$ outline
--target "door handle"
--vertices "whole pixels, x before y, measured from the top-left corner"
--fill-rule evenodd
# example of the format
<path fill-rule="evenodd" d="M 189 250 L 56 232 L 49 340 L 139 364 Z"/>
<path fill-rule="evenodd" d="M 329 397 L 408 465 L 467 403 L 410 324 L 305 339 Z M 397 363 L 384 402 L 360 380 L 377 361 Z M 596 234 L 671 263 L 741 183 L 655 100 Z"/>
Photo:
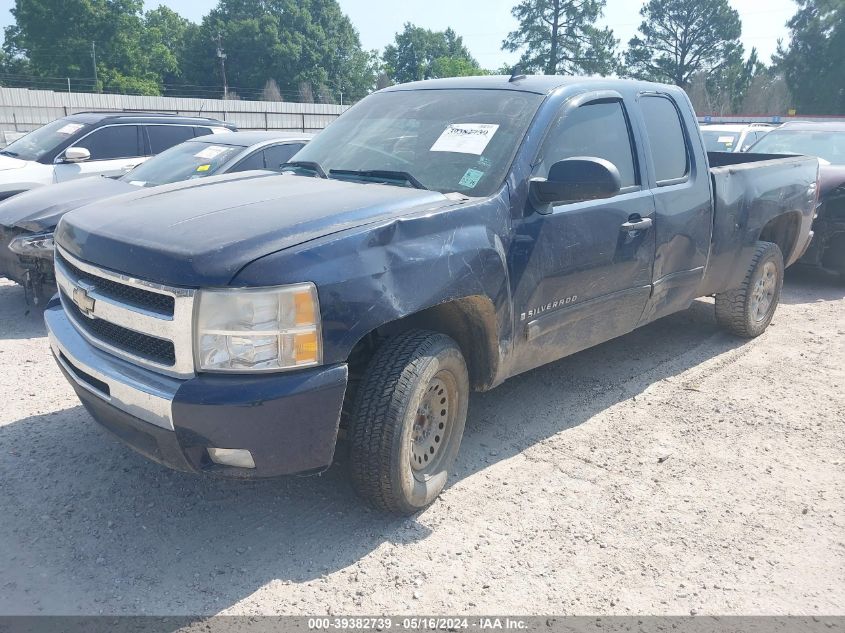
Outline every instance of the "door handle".
<path fill-rule="evenodd" d="M 634 216 L 621 225 L 621 230 L 628 232 L 643 230 L 653 227 L 653 221 L 650 217 L 642 218 L 638 216 Z"/>

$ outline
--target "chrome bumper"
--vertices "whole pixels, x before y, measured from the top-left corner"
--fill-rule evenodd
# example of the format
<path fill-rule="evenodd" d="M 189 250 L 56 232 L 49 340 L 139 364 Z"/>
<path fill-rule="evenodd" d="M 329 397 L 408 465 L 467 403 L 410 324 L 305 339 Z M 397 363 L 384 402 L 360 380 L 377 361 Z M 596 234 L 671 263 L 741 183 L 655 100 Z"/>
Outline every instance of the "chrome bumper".
<path fill-rule="evenodd" d="M 47 309 L 44 314 L 51 349 L 57 361 L 76 385 L 115 407 L 146 422 L 168 430 L 174 430 L 172 411 L 172 402 L 181 381 L 139 367 L 100 350 L 88 343 L 73 326 L 61 307 L 57 305 Z"/>

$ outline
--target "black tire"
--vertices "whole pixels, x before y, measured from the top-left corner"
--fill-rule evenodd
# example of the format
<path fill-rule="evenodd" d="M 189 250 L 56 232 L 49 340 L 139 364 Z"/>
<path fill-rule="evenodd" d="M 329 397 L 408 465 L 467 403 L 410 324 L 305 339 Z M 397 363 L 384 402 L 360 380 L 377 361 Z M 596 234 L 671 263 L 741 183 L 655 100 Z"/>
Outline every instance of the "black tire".
<path fill-rule="evenodd" d="M 411 515 L 430 505 L 446 485 L 449 471 L 458 453 L 466 419 L 469 390 L 466 364 L 457 344 L 447 335 L 414 329 L 389 340 L 379 348 L 371 360 L 355 397 L 349 428 L 349 460 L 352 482 L 357 493 L 378 509 L 402 515 Z"/>
<path fill-rule="evenodd" d="M 739 288 L 715 295 L 716 320 L 721 327 L 738 336 L 752 339 L 762 334 L 771 322 L 779 302 L 783 284 L 784 268 L 782 253 L 776 244 L 762 241 L 757 243 L 748 272 Z"/>

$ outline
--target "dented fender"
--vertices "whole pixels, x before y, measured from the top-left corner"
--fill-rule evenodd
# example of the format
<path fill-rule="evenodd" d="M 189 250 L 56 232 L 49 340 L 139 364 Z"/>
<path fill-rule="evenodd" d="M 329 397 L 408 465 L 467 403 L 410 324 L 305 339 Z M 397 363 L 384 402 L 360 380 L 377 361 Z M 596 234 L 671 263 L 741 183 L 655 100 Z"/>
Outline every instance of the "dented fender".
<path fill-rule="evenodd" d="M 507 186 L 495 196 L 479 200 L 467 199 L 447 207 L 394 218 L 364 227 L 344 231 L 260 258 L 244 267 L 230 283 L 235 286 L 261 286 L 310 281 L 317 286 L 320 303 L 325 363 L 345 362 L 356 344 L 369 333 L 383 326 L 441 304 L 469 297 L 484 297 L 495 312 L 498 355 L 505 355 L 512 344 L 512 324 L 510 286 L 506 255 L 510 221 Z"/>

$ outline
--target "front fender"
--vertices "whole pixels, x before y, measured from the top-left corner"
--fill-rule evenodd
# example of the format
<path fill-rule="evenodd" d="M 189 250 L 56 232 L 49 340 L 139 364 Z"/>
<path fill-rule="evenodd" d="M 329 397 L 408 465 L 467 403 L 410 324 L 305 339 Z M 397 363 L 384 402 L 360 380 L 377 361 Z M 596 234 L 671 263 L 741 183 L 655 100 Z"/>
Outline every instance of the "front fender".
<path fill-rule="evenodd" d="M 266 286 L 309 281 L 317 285 L 322 317 L 325 363 L 344 362 L 358 341 L 378 327 L 448 301 L 473 296 L 482 296 L 490 299 L 496 314 L 500 349 L 511 341 L 512 317 L 506 257 L 509 215 L 505 188 L 500 195 L 479 201 L 470 201 L 426 214 L 406 216 L 335 234 L 261 258 L 242 269 L 230 283 L 234 286 Z"/>

